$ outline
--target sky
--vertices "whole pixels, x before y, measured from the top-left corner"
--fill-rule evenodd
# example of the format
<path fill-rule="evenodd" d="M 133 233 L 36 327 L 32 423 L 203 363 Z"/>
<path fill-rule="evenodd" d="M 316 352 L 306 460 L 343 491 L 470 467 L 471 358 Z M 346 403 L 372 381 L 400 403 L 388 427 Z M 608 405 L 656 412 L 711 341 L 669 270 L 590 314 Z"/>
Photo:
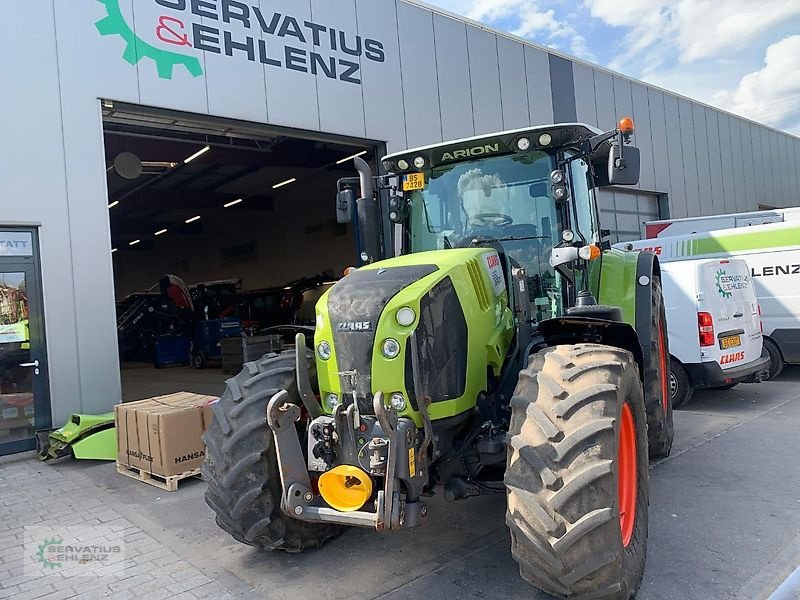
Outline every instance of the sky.
<path fill-rule="evenodd" d="M 426 0 L 428 3 L 562 52 L 800 136 L 800 0 Z"/>

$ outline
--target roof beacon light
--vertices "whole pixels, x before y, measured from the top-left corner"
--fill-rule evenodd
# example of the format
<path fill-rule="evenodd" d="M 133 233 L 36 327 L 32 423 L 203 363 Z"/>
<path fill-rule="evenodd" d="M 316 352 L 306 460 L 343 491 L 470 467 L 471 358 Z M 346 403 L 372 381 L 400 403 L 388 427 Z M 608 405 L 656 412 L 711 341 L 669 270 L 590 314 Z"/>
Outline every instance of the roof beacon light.
<path fill-rule="evenodd" d="M 635 129 L 634 122 L 632 118 L 626 116 L 619 120 L 618 128 L 622 135 L 627 139 L 634 133 Z"/>

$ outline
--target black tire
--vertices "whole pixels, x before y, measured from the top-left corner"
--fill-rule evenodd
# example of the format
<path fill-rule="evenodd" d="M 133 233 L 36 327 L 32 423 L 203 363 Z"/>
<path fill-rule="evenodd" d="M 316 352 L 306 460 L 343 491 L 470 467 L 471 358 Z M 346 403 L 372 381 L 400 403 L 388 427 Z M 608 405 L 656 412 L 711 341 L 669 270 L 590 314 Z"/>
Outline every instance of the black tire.
<path fill-rule="evenodd" d="M 643 392 L 635 360 L 629 352 L 604 345 L 584 344 L 545 349 L 532 357 L 527 370 L 522 370 L 512 402 L 512 417 L 508 440 L 508 463 L 505 476 L 508 504 L 506 520 L 511 532 L 511 549 L 523 578 L 541 590 L 558 597 L 627 600 L 633 597 L 641 582 L 645 564 L 648 526 L 648 450 Z M 618 439 L 624 404 L 630 406 L 636 433 L 636 514 L 629 546 L 623 544 L 618 494 L 619 474 Z"/>
<path fill-rule="evenodd" d="M 763 339 L 763 347 L 768 352 L 770 359 L 769 380 L 777 378 L 781 373 L 785 365 L 785 361 L 782 352 L 776 343 L 769 338 L 765 337 Z"/>
<path fill-rule="evenodd" d="M 270 354 L 255 362 L 245 363 L 242 373 L 226 381 L 226 389 L 218 402 L 213 405 L 214 418 L 203 438 L 207 446 L 207 457 L 202 471 L 209 484 L 204 498 L 215 513 L 217 524 L 238 541 L 261 549 L 300 552 L 308 548 L 317 548 L 340 533 L 341 526 L 313 524 L 287 517 L 279 507 L 282 490 L 273 435 L 266 422 L 266 405 L 279 390 L 288 390 L 291 401 L 300 405 L 296 387 L 294 352 L 279 355 Z"/>
<path fill-rule="evenodd" d="M 205 354 L 201 351 L 193 355 L 192 360 L 192 365 L 195 369 L 202 370 L 207 368 L 207 360 Z"/>
<path fill-rule="evenodd" d="M 672 357 L 670 360 L 670 380 L 669 382 L 672 408 L 677 409 L 689 403 L 694 395 L 694 388 L 690 380 L 688 373 L 681 363 Z"/>
<path fill-rule="evenodd" d="M 649 345 L 649 352 L 645 353 L 646 360 L 644 371 L 644 394 L 648 428 L 648 438 L 649 456 L 654 459 L 663 458 L 670 454 L 674 438 L 673 411 L 669 390 L 669 346 L 666 317 L 660 278 L 654 277 L 652 281 L 651 304 L 650 310 L 651 320 L 651 327 Z"/>

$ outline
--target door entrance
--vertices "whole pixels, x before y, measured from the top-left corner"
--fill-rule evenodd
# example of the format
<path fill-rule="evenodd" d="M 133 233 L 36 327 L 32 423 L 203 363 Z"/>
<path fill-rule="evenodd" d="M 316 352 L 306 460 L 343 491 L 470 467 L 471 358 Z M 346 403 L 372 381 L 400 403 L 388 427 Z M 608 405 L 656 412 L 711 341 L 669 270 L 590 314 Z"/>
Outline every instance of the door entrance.
<path fill-rule="evenodd" d="M 48 389 L 40 281 L 34 231 L 0 230 L 0 456 L 35 448 L 35 431 L 40 430 L 52 427 Z"/>

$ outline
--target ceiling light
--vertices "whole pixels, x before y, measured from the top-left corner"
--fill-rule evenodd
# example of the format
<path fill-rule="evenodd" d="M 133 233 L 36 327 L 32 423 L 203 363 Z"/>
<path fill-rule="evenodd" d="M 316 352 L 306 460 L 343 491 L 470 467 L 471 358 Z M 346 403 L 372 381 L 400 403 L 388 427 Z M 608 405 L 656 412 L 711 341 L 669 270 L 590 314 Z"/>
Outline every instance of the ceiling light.
<path fill-rule="evenodd" d="M 194 160 L 201 156 L 210 150 L 210 146 L 206 146 L 194 154 L 190 156 L 184 160 L 184 164 L 188 164 Z"/>
<path fill-rule="evenodd" d="M 234 206 L 243 202 L 243 199 L 241 198 L 236 200 L 235 200 L 228 203 L 224 205 L 224 208 L 228 208 Z"/>
<path fill-rule="evenodd" d="M 189 219 L 185 220 L 185 223 L 188 224 L 197 221 L 201 219 L 201 216 L 196 216 Z"/>
<path fill-rule="evenodd" d="M 154 233 L 156 234 L 153 235 L 158 236 L 162 235 L 166 233 L 167 233 L 168 229 L 164 228 Z"/>
<path fill-rule="evenodd" d="M 367 150 L 365 150 L 358 153 L 340 160 L 335 163 L 338 164 L 342 164 L 349 161 L 364 155 L 367 154 Z"/>
<path fill-rule="evenodd" d="M 117 252 L 119 250 L 116 248 L 112 248 L 112 251 L 111 249 L 112 254 Z"/>
<path fill-rule="evenodd" d="M 142 241 L 137 239 L 129 243 L 129 246 L 134 246 L 140 243 Z"/>
<path fill-rule="evenodd" d="M 113 208 L 118 205 L 119 205 L 120 202 L 119 201 L 115 201 L 111 203 L 108 206 L 109 209 Z"/>
<path fill-rule="evenodd" d="M 292 178 L 272 186 L 273 189 L 277 189 L 284 186 L 288 185 L 297 181 L 297 179 L 296 178 Z"/>

